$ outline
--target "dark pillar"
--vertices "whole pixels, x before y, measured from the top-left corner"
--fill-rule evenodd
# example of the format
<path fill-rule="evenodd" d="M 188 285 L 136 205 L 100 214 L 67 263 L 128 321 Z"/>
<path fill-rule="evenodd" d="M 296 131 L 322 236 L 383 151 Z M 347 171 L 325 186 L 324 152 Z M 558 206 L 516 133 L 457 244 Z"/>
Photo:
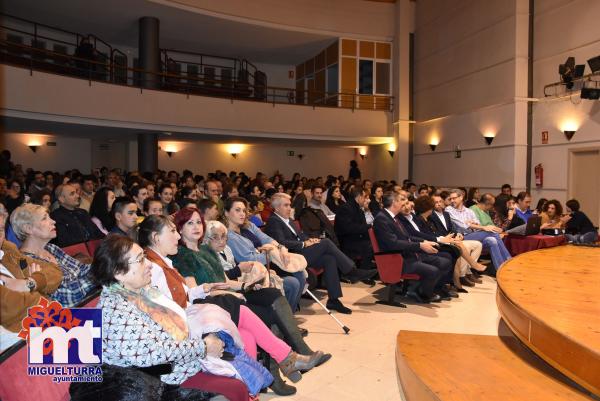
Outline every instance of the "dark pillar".
<path fill-rule="evenodd" d="M 159 32 L 159 20 L 154 17 L 143 17 L 139 19 L 139 43 L 138 48 L 139 68 L 145 71 L 141 76 L 141 86 L 147 88 L 158 88 L 160 85 L 160 78 L 157 74 L 161 72 L 160 63 Z"/>
<path fill-rule="evenodd" d="M 137 138 L 138 144 L 138 169 L 141 173 L 146 172 L 155 172 L 158 168 L 158 134 L 154 133 L 140 133 Z"/>

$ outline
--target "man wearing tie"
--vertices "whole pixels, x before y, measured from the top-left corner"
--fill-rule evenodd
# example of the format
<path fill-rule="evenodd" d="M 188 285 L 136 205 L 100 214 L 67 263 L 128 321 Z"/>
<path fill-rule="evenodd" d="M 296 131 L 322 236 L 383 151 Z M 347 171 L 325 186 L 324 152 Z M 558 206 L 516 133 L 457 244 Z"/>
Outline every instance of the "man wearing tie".
<path fill-rule="evenodd" d="M 352 283 L 372 278 L 376 273 L 375 269 L 367 270 L 357 269 L 353 261 L 341 252 L 332 241 L 328 239 L 310 238 L 304 233 L 290 220 L 291 208 L 291 197 L 284 193 L 278 193 L 272 196 L 271 205 L 274 212 L 268 220 L 266 226 L 265 233 L 287 248 L 291 252 L 302 254 L 306 259 L 309 266 L 320 267 L 324 268 L 324 280 L 328 293 L 327 308 L 346 314 L 350 314 L 352 310 L 344 306 L 339 299 L 342 295 L 339 272 L 348 278 Z"/>
<path fill-rule="evenodd" d="M 402 254 L 404 259 L 403 272 L 413 274 L 418 274 L 420 277 L 418 289 L 409 289 L 407 295 L 422 303 L 435 302 L 440 302 L 443 297 L 433 292 L 442 277 L 449 274 L 452 269 L 452 263 L 447 259 L 436 256 L 438 243 L 411 236 L 397 219 L 398 214 L 407 206 L 408 200 L 405 193 L 386 192 L 382 198 L 384 209 L 376 217 L 374 223 L 374 231 L 381 251 L 386 252 L 396 251 Z"/>

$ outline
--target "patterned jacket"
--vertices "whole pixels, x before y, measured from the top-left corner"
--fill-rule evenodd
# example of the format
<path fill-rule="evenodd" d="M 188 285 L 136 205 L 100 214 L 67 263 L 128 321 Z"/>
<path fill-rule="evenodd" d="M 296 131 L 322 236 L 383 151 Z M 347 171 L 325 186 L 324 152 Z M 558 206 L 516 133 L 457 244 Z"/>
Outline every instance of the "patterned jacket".
<path fill-rule="evenodd" d="M 180 384 L 201 370 L 201 359 L 205 358 L 206 352 L 204 342 L 196 339 L 177 341 L 147 314 L 143 312 L 123 297 L 104 288 L 101 295 L 98 307 L 102 307 L 102 353 L 103 363 L 126 367 L 132 366 L 145 367 L 172 362 L 173 370 L 171 374 L 161 376 L 162 381 L 169 384 Z"/>

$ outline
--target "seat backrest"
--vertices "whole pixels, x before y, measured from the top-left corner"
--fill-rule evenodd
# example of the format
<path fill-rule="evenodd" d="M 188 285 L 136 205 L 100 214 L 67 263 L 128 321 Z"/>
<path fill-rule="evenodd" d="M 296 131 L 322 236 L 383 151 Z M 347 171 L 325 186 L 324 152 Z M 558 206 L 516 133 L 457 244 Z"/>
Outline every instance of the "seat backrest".
<path fill-rule="evenodd" d="M 94 255 L 96 250 L 101 243 L 102 241 L 102 239 L 97 239 L 99 240 L 92 240 L 87 242 L 86 245 L 89 255 L 93 258 Z"/>
<path fill-rule="evenodd" d="M 400 253 L 395 253 L 378 255 L 380 249 L 373 229 L 369 228 L 369 235 L 374 253 L 375 253 L 375 260 L 379 276 L 382 282 L 389 284 L 394 284 L 400 282 L 403 278 L 402 274 L 403 258 Z"/>
<path fill-rule="evenodd" d="M 83 255 L 87 256 L 92 257 L 86 245 L 86 243 L 79 243 L 77 244 L 72 245 L 62 248 L 62 249 L 66 254 L 72 257 L 74 257 L 77 255 Z"/>

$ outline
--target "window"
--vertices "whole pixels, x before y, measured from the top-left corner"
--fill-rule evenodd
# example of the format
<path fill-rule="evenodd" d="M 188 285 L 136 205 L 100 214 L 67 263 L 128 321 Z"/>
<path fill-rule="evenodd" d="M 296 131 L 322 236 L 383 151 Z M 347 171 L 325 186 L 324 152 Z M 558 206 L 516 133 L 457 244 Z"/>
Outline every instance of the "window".
<path fill-rule="evenodd" d="M 375 93 L 379 94 L 383 94 L 387 95 L 390 94 L 390 64 L 385 62 L 376 62 L 376 91 Z"/>
<path fill-rule="evenodd" d="M 338 68 L 338 64 L 333 64 L 327 68 L 327 85 L 326 90 L 328 93 L 330 95 L 338 92 L 338 77 L 339 73 Z"/>
<path fill-rule="evenodd" d="M 359 60 L 359 94 L 373 94 L 373 60 Z"/>

